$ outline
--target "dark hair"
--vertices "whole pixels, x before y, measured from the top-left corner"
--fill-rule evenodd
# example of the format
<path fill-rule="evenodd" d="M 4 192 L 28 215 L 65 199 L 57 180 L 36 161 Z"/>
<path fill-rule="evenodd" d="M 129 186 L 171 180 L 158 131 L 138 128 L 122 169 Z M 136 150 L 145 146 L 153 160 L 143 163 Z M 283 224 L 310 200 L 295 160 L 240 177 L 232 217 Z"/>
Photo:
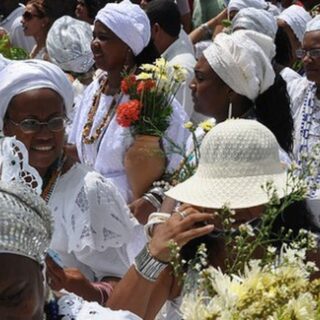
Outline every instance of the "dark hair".
<path fill-rule="evenodd" d="M 146 8 L 146 12 L 149 18 L 152 27 L 157 22 L 163 30 L 168 34 L 173 37 L 178 37 L 181 29 L 181 16 L 177 5 L 174 1 L 170 0 L 152 0 L 147 4 Z"/>
<path fill-rule="evenodd" d="M 160 55 L 155 46 L 152 40 L 150 40 L 149 44 L 143 49 L 141 53 L 136 56 L 135 57 L 135 61 L 138 66 L 142 65 L 140 64 L 148 63 L 152 64 L 156 59 L 160 57 Z"/>
<path fill-rule="evenodd" d="M 99 10 L 103 8 L 107 3 L 112 3 L 117 1 L 114 0 L 86 0 L 84 1 L 88 11 L 88 14 L 89 18 L 94 19 L 96 16 Z"/>
<path fill-rule="evenodd" d="M 293 58 L 292 55 L 292 47 L 289 38 L 287 34 L 282 27 L 278 27 L 278 29 L 275 37 L 276 53 L 274 60 L 279 64 L 283 66 L 290 66 Z"/>
<path fill-rule="evenodd" d="M 274 245 L 279 248 L 281 247 L 282 243 L 277 241 L 278 235 L 281 230 L 286 234 L 290 229 L 292 233 L 291 239 L 294 239 L 298 234 L 301 229 L 309 230 L 310 231 L 319 232 L 319 229 L 312 224 L 311 213 L 308 208 L 305 200 L 295 202 L 288 206 L 282 213 L 278 215 L 273 224 L 272 230 L 270 234 L 270 240 L 274 240 Z M 212 237 L 211 238 L 209 234 L 199 238 L 194 239 L 191 241 L 181 249 L 181 257 L 187 261 L 188 261 L 194 258 L 197 251 L 198 246 L 203 243 L 208 247 L 209 258 L 210 260 L 210 251 L 214 256 L 214 250 L 209 250 L 211 248 L 216 248 L 217 246 L 221 246 L 221 240 L 217 238 Z"/>
<path fill-rule="evenodd" d="M 294 125 L 290 105 L 290 99 L 287 92 L 286 82 L 284 80 L 281 75 L 276 73 L 275 81 L 274 84 L 263 93 L 259 95 L 255 102 L 255 113 L 258 121 L 262 123 L 272 131 L 276 138 L 282 149 L 288 153 L 292 153 L 293 141 Z"/>

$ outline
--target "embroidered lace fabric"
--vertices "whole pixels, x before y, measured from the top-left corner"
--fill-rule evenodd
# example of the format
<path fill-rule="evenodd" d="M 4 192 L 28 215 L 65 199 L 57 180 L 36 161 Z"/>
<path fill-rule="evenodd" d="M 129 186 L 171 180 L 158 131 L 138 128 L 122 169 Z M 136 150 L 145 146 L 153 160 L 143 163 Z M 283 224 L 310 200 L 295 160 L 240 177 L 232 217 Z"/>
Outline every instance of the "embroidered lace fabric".
<path fill-rule="evenodd" d="M 58 300 L 59 312 L 59 316 L 61 316 L 63 320 L 141 320 L 141 318 L 132 313 L 128 311 L 115 311 L 101 306 L 97 303 L 93 302 L 86 302 L 81 298 L 73 294 L 69 294 L 62 297 Z"/>
<path fill-rule="evenodd" d="M 123 198 L 112 182 L 81 164 L 76 164 L 65 174 L 61 176 L 52 195 L 48 204 L 52 211 L 55 222 L 55 230 L 50 248 L 58 253 L 64 265 L 68 267 L 77 267 L 91 280 L 100 279 L 105 276 L 114 276 L 121 277 L 127 270 L 129 266 L 127 251 L 127 245 L 138 222 L 132 217 Z"/>

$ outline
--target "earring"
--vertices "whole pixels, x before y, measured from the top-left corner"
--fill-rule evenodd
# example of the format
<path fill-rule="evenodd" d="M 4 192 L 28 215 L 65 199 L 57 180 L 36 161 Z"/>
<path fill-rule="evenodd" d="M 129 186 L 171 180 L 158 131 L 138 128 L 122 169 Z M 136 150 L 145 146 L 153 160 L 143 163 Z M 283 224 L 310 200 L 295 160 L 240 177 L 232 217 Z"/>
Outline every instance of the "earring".
<path fill-rule="evenodd" d="M 125 60 L 123 67 L 123 69 L 124 73 L 128 73 L 130 64 L 130 56 L 132 52 L 130 48 L 128 48 Z"/>
<path fill-rule="evenodd" d="M 232 103 L 230 100 L 229 104 L 228 113 L 228 119 L 231 119 L 232 117 L 232 110 L 233 112 L 232 107 Z"/>

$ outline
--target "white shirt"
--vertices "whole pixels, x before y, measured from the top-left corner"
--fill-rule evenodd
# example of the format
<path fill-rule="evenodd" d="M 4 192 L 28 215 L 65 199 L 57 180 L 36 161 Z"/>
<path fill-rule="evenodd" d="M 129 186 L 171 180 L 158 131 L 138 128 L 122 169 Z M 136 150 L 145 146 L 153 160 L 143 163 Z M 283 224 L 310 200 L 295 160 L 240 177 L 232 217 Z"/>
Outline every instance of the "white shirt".
<path fill-rule="evenodd" d="M 35 44 L 35 41 L 33 37 L 29 36 L 25 36 L 21 22 L 23 11 L 24 13 L 24 7 L 20 6 L 10 13 L 10 15 L 0 22 L 0 27 L 4 28 L 8 31 L 11 43 L 13 47 L 21 48 L 25 49 L 28 53 L 30 53 Z"/>
<path fill-rule="evenodd" d="M 194 110 L 193 106 L 193 102 L 191 92 L 189 86 L 194 76 L 194 67 L 196 63 L 192 44 L 186 33 L 182 30 L 179 35 L 179 38 L 168 47 L 161 55 L 168 61 L 168 65 L 171 66 L 177 64 L 185 68 L 186 72 L 186 80 L 180 87 L 176 95 L 176 98 L 180 103 L 183 107 L 189 118 L 191 118 Z"/>
<path fill-rule="evenodd" d="M 93 168 L 104 176 L 110 179 L 117 187 L 120 191 L 122 195 L 128 203 L 132 201 L 132 194 L 125 171 L 124 162 L 125 153 L 134 140 L 128 128 L 121 127 L 114 116 L 105 131 L 101 134 L 99 139 L 92 144 L 82 144 L 82 131 L 87 119 L 89 111 L 92 105 L 93 96 L 99 87 L 99 80 L 94 80 L 85 91 L 83 98 L 76 110 L 74 121 L 69 138 L 69 142 L 76 144 L 79 157 L 82 163 L 86 164 Z M 187 117 L 180 104 L 175 99 L 173 102 L 173 112 L 170 125 L 166 132 L 167 136 L 177 144 L 183 147 L 189 133 L 182 125 L 187 121 Z M 100 124 L 102 119 L 109 109 L 113 97 L 102 94 L 90 134 L 92 134 Z M 168 160 L 167 169 L 172 170 L 177 167 L 182 159 L 180 155 L 172 152 L 172 145 L 164 138 L 163 143 Z M 121 102 L 127 101 L 128 97 L 123 95 Z"/>
<path fill-rule="evenodd" d="M 67 172 L 60 177 L 48 203 L 53 215 L 55 228 L 50 248 L 57 253 L 62 261 L 63 267 L 73 267 L 78 268 L 90 281 L 99 280 L 106 276 L 121 277 L 126 273 L 130 265 L 127 252 L 127 244 L 131 241 L 138 223 L 131 215 L 125 201 L 112 183 L 97 173 L 80 164 L 76 164 Z"/>

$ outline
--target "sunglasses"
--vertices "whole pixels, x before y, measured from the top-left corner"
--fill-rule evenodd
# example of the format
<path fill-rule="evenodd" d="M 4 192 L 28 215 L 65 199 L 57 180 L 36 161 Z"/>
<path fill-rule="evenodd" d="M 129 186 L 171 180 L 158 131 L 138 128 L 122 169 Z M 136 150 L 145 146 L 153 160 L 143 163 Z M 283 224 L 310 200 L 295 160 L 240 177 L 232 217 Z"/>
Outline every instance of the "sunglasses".
<path fill-rule="evenodd" d="M 35 17 L 42 18 L 42 16 L 41 15 L 37 15 L 33 14 L 29 11 L 25 11 L 22 16 L 25 21 L 29 21 L 31 20 Z"/>
<path fill-rule="evenodd" d="M 25 119 L 20 122 L 17 123 L 10 119 L 8 119 L 12 124 L 19 127 L 23 132 L 27 134 L 36 133 L 40 131 L 42 126 L 46 126 L 51 132 L 58 132 L 64 129 L 65 125 L 65 117 L 55 117 L 48 120 L 50 121 L 45 122 L 41 122 L 36 119 Z"/>

